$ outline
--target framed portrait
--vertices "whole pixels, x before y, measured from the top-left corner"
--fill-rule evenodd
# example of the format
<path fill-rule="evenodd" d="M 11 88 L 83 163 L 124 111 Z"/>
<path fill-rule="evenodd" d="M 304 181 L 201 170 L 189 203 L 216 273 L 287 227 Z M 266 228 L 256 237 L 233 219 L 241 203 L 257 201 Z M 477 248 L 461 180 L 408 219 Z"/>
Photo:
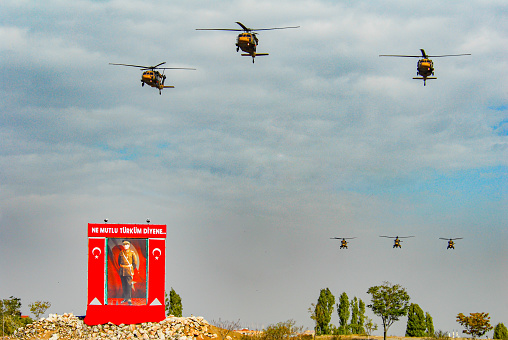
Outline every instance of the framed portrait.
<path fill-rule="evenodd" d="M 147 304 L 147 271 L 148 263 L 147 259 L 148 239 L 138 238 L 106 238 L 107 261 L 106 266 L 106 297 L 107 305 L 130 305 L 139 306 Z"/>

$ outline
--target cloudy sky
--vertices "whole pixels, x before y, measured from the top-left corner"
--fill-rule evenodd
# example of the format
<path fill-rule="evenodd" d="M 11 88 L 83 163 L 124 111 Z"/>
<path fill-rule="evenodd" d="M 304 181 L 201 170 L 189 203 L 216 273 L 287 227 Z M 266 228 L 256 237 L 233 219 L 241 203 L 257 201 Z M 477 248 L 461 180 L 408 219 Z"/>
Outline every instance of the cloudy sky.
<path fill-rule="evenodd" d="M 239 320 L 244 327 L 259 328 L 291 318 L 306 328 L 314 328 L 307 309 L 316 302 L 321 289 L 328 287 L 337 298 L 343 292 L 369 302 L 368 288 L 386 281 L 402 284 L 420 307 L 433 316 L 435 329 L 450 331 L 461 329 L 454 319 L 458 313 L 489 312 L 493 324 L 508 322 L 508 229 L 508 4 L 505 0 L 441 1 L 220 0 L 143 1 L 139 0 L 61 1 L 3 0 L 0 5 L 0 245 L 0 298 L 21 297 L 24 315 L 29 313 L 27 304 L 39 299 L 52 302 L 49 313 L 86 313 L 87 223 L 101 223 L 106 216 L 113 223 L 144 223 L 145 219 L 168 226 L 167 290 L 173 287 L 183 300 L 184 315 L 200 315 L 209 320 Z M 258 51 L 270 53 L 254 62 L 235 51 L 236 32 L 199 31 L 195 28 L 237 28 L 236 20 L 252 28 L 301 25 L 299 29 L 260 32 Z M 156 89 L 140 86 L 140 70 L 108 63 L 154 65 L 164 61 L 171 67 L 195 67 L 196 71 L 168 70 L 166 83 L 176 86 L 159 94 Z M 415 81 L 417 58 L 379 58 L 379 54 L 418 54 L 421 47 L 430 55 L 472 53 L 470 57 L 434 58 L 437 80 Z M 416 236 L 403 242 L 403 249 L 392 249 L 392 241 L 378 236 Z M 404 335 L 406 318 L 391 327 L 389 335 Z M 332 237 L 356 237 L 344 251 Z M 452 252 L 440 238 L 463 237 Z M 380 325 L 381 320 L 368 311 L 367 315 Z M 331 323 L 339 324 L 335 311 Z"/>

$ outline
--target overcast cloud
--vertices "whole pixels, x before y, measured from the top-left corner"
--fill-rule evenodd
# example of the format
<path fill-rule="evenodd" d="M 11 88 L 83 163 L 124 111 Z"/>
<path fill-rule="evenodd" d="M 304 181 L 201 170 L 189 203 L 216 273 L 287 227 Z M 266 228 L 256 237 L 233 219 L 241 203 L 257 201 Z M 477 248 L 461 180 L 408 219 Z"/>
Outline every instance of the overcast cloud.
<path fill-rule="evenodd" d="M 35 1 L 5 0 L 0 5 L 0 250 L 0 298 L 21 297 L 25 315 L 28 303 L 41 299 L 51 301 L 51 313 L 73 312 L 79 316 L 86 312 L 87 223 L 100 223 L 107 216 L 112 223 L 143 223 L 148 216 L 156 224 L 168 224 L 166 288 L 173 287 L 182 298 L 184 315 L 199 315 L 208 320 L 239 320 L 245 327 L 258 328 L 289 319 L 312 330 L 313 323 L 307 310 L 318 298 L 320 289 L 328 287 L 337 298 L 343 292 L 369 302 L 368 288 L 388 280 L 406 287 L 413 301 L 432 315 L 436 330 L 460 330 L 455 318 L 458 313 L 489 312 L 493 324 L 508 322 L 507 264 L 508 176 L 508 4 L 504 1 L 329 1 L 325 0 L 259 1 Z M 195 28 L 236 28 L 235 20 L 254 28 L 301 25 L 299 29 L 260 32 L 258 51 L 271 55 L 257 58 L 255 64 L 235 51 L 236 32 L 199 31 Z M 196 71 L 168 70 L 166 83 L 176 87 L 162 91 L 140 85 L 140 70 L 107 63 L 154 65 L 164 61 L 171 67 L 195 67 Z M 414 81 L 417 58 L 379 58 L 379 54 L 418 54 L 421 47 L 430 55 L 468 53 L 472 56 L 434 59 L 436 80 Z M 415 235 L 397 250 L 379 235 Z M 464 237 L 451 252 L 439 237 Z M 404 335 L 406 318 L 392 326 L 388 334 Z M 332 237 L 354 237 L 346 251 Z M 368 311 L 368 316 L 381 326 L 381 320 Z M 339 324 L 335 311 L 331 323 Z"/>

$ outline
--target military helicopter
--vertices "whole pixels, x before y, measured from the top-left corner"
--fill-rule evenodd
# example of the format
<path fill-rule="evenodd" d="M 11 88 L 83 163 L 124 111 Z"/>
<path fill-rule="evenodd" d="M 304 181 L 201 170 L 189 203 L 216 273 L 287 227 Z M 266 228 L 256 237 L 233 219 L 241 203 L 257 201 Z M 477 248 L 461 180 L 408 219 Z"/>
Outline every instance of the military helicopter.
<path fill-rule="evenodd" d="M 462 238 L 452 238 L 448 239 L 446 238 L 440 238 L 438 239 L 447 240 L 448 242 L 447 250 L 448 249 L 455 249 L 453 240 L 464 239 Z"/>
<path fill-rule="evenodd" d="M 393 248 L 401 248 L 401 247 L 400 243 L 403 241 L 399 239 L 402 238 L 410 238 L 415 236 L 409 236 L 401 237 L 399 238 L 398 236 L 394 237 L 388 236 L 381 236 L 379 237 L 392 238 L 394 239 L 394 243 Z"/>
<path fill-rule="evenodd" d="M 146 84 L 152 87 L 159 89 L 159 94 L 161 94 L 162 89 L 167 88 L 175 88 L 171 85 L 164 85 L 166 77 L 164 74 L 164 70 L 162 74 L 157 70 L 178 69 L 191 70 L 195 70 L 195 68 L 163 67 L 158 67 L 166 63 L 165 61 L 154 66 L 146 66 L 126 64 L 108 63 L 111 65 L 125 66 L 134 67 L 140 68 L 143 72 L 141 78 L 141 83 L 143 87 Z"/>
<path fill-rule="evenodd" d="M 440 55 L 429 56 L 425 53 L 424 49 L 420 49 L 421 53 L 421 56 L 415 55 L 378 55 L 381 57 L 410 57 L 421 58 L 417 63 L 417 77 L 413 77 L 413 79 L 423 80 L 425 87 L 427 79 L 438 79 L 430 76 L 434 76 L 434 70 L 433 61 L 429 57 L 442 57 L 461 56 L 472 55 L 470 54 L 462 54 Z"/>
<path fill-rule="evenodd" d="M 256 31 L 276 30 L 285 29 L 295 28 L 299 28 L 300 26 L 277 27 L 273 28 L 267 28 L 255 29 L 249 28 L 244 25 L 240 22 L 236 22 L 242 29 L 223 29 L 219 28 L 203 29 L 195 29 L 198 30 L 205 30 L 228 31 L 238 31 L 243 32 L 238 35 L 236 43 L 236 49 L 237 53 L 240 49 L 245 53 L 240 54 L 243 56 L 252 56 L 252 62 L 254 63 L 256 56 L 266 56 L 270 54 L 266 53 L 257 53 L 256 49 L 259 42 Z"/>
<path fill-rule="evenodd" d="M 346 239 L 354 239 L 357 237 L 343 238 L 337 237 L 333 237 L 329 239 L 341 239 L 341 242 L 340 249 L 348 249 L 348 245 L 347 247 L 348 241 L 347 243 Z"/>

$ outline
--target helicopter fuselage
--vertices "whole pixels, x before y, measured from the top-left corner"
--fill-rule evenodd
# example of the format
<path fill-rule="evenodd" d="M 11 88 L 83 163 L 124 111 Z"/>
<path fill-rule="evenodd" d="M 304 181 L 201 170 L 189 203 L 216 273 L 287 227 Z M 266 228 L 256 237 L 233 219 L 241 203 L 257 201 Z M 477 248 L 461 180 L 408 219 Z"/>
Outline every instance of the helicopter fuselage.
<path fill-rule="evenodd" d="M 340 249 L 348 249 L 347 242 L 344 238 L 342 241 L 341 239 L 341 244 Z"/>
<path fill-rule="evenodd" d="M 152 87 L 158 88 L 159 90 L 163 88 L 164 88 L 163 82 L 164 84 L 165 75 L 163 75 L 159 72 L 154 70 L 147 70 L 142 73 L 141 79 L 142 85 L 146 84 Z"/>
<path fill-rule="evenodd" d="M 417 64 L 417 75 L 419 75 L 425 78 L 429 77 L 433 75 L 434 75 L 434 69 L 432 60 L 431 60 L 427 58 L 423 58 L 425 59 L 420 59 Z"/>
<path fill-rule="evenodd" d="M 237 52 L 240 48 L 243 52 L 245 52 L 249 54 L 255 54 L 256 50 L 256 46 L 258 45 L 258 40 L 255 34 L 249 32 L 245 32 L 238 35 L 236 43 L 237 48 Z"/>

